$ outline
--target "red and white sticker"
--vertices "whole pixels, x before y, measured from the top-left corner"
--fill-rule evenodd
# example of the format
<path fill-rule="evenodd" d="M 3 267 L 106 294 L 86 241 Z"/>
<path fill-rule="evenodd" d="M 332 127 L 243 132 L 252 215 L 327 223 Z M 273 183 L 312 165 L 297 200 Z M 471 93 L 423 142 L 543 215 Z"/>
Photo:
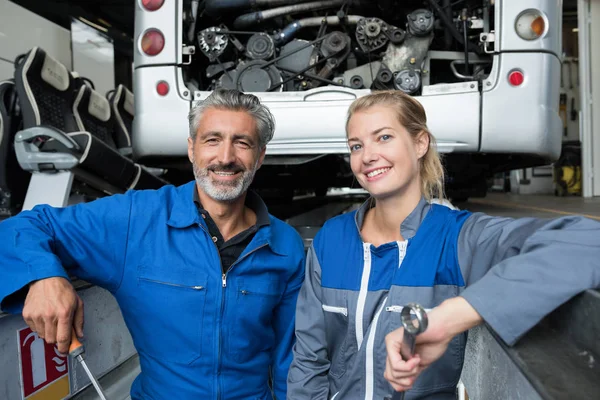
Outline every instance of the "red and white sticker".
<path fill-rule="evenodd" d="M 20 358 L 21 388 L 22 386 L 22 399 L 35 400 L 59 400 L 70 396 L 69 367 L 68 355 L 60 354 L 56 345 L 47 343 L 28 327 L 18 330 L 18 342 Z"/>

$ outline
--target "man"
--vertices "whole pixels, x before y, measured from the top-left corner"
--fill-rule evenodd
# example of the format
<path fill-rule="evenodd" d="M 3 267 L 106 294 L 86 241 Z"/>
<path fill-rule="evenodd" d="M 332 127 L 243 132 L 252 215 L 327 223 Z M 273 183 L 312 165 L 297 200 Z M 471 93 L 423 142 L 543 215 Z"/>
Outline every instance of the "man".
<path fill-rule="evenodd" d="M 131 388 L 131 399 L 272 399 L 271 385 L 276 399 L 285 399 L 287 373 L 292 354 L 296 297 L 304 277 L 304 252 L 302 240 L 293 228 L 268 214 L 265 204 L 257 195 L 247 190 L 264 158 L 266 145 L 273 135 L 274 121 L 268 109 L 254 96 L 231 90 L 215 92 L 190 111 L 189 156 L 196 180 L 180 187 L 167 186 L 155 191 L 133 191 L 62 209 L 38 206 L 0 224 L 0 298 L 2 309 L 18 313 L 26 292 L 22 314 L 28 325 L 49 343 L 58 342 L 59 351 L 66 352 L 71 341 L 71 326 L 75 327 L 78 337 L 83 335 L 83 306 L 68 280 L 68 272 L 109 290 L 117 300 L 140 356 L 141 372 Z"/>

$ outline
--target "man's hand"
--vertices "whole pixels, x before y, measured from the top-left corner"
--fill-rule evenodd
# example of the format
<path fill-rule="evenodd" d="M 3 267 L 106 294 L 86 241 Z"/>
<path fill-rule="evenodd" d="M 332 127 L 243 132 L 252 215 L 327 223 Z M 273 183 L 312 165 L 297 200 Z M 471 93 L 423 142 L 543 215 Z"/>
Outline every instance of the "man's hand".
<path fill-rule="evenodd" d="M 74 327 L 77 335 L 82 338 L 84 320 L 83 303 L 68 280 L 60 276 L 40 280 L 30 284 L 29 291 L 26 297 L 22 314 L 25 321 L 29 327 L 48 343 L 58 343 L 58 350 L 62 353 L 67 353 L 71 342 L 72 327 Z"/>
<path fill-rule="evenodd" d="M 482 319 L 466 300 L 460 297 L 456 297 L 445 301 L 439 306 L 428 313 L 428 328 L 416 337 L 415 356 L 406 362 L 400 355 L 400 351 L 403 341 L 404 328 L 400 328 L 388 334 L 385 339 L 387 352 L 386 367 L 384 374 L 385 379 L 391 384 L 395 391 L 404 391 L 410 389 L 420 373 L 443 355 L 453 337 L 481 323 Z"/>

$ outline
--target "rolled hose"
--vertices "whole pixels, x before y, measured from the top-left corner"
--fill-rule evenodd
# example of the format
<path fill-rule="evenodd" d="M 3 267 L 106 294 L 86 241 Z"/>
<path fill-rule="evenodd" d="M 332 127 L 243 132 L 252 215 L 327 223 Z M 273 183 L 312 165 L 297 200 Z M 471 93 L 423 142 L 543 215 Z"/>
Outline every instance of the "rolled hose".
<path fill-rule="evenodd" d="M 298 4 L 276 8 L 245 14 L 238 17 L 234 22 L 234 28 L 239 29 L 244 29 L 268 19 L 279 17 L 277 16 L 287 15 L 309 11 L 314 11 L 339 6 L 346 0 L 322 0 L 308 3 Z"/>
<path fill-rule="evenodd" d="M 205 7 L 206 13 L 210 16 L 215 17 L 221 14 L 243 9 L 257 8 L 262 7 L 276 7 L 281 5 L 285 5 L 306 2 L 311 0 L 206 0 Z"/>
<path fill-rule="evenodd" d="M 278 44 L 284 44 L 293 38 L 300 29 L 307 27 L 315 27 L 320 26 L 325 19 L 328 25 L 340 25 L 340 18 L 336 16 L 330 16 L 328 17 L 313 17 L 301 19 L 289 24 L 278 33 L 274 37 Z M 358 15 L 348 15 L 345 19 L 346 23 L 353 25 L 357 24 L 360 19 L 365 18 Z"/>

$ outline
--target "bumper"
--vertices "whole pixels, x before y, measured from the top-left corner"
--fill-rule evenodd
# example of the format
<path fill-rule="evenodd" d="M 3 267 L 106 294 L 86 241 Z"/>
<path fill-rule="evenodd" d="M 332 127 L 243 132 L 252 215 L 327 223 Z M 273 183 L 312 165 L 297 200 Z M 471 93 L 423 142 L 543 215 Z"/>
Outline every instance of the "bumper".
<path fill-rule="evenodd" d="M 133 124 L 133 152 L 136 159 L 149 156 L 170 157 L 187 156 L 187 139 L 189 132 L 187 117 L 190 107 L 190 99 L 185 96 L 187 89 L 183 87 L 179 69 L 174 66 L 163 66 L 159 67 L 146 67 L 136 69 L 134 77 L 135 95 L 135 116 Z M 166 96 L 161 96 L 156 92 L 155 87 L 158 81 L 165 81 L 169 86 L 170 90 Z"/>
<path fill-rule="evenodd" d="M 503 53 L 495 56 L 495 82 L 490 81 L 485 83 L 482 101 L 482 119 L 481 152 L 529 154 L 533 154 L 553 160 L 560 156 L 562 124 L 558 111 L 560 72 L 560 62 L 555 55 L 547 53 Z M 525 75 L 524 83 L 517 87 L 511 86 L 508 80 L 509 71 L 519 68 Z"/>

